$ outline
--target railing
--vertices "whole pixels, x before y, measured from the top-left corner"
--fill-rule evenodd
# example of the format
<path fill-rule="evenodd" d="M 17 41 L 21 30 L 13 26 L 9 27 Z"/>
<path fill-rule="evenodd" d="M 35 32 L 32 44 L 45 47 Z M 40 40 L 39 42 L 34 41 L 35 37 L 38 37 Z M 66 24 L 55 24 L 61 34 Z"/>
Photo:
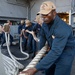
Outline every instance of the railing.
<path fill-rule="evenodd" d="M 71 11 L 74 12 L 75 12 L 75 0 L 72 0 L 71 5 Z"/>
<path fill-rule="evenodd" d="M 73 27 L 73 34 L 75 38 L 75 27 Z"/>

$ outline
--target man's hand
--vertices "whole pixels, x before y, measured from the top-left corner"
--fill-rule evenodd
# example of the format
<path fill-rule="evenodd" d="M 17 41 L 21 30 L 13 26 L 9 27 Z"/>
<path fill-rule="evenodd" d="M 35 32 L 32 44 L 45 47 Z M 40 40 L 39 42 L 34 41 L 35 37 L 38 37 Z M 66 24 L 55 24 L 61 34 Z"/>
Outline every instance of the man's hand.
<path fill-rule="evenodd" d="M 51 48 L 48 46 L 47 48 L 47 52 L 49 52 Z"/>
<path fill-rule="evenodd" d="M 34 35 L 34 32 L 33 31 L 25 30 L 27 32 L 33 35 Z"/>
<path fill-rule="evenodd" d="M 31 69 L 26 70 L 28 71 L 23 71 L 19 74 L 31 75 L 34 75 L 37 71 L 37 69 L 35 68 L 31 68 Z"/>
<path fill-rule="evenodd" d="M 22 37 L 22 34 L 18 35 L 21 37 Z"/>

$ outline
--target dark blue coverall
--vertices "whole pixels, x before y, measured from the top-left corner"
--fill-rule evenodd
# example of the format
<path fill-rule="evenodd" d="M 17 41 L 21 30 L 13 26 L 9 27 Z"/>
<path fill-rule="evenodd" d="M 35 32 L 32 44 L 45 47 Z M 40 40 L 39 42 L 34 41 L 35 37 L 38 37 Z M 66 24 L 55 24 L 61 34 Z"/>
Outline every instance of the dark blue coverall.
<path fill-rule="evenodd" d="M 73 36 L 71 27 L 68 25 L 57 16 L 56 16 L 53 22 L 53 24 L 52 22 L 50 26 L 50 24 L 43 23 L 41 30 L 40 45 L 40 49 L 44 46 L 46 41 L 48 42 L 49 46 L 51 49 L 48 53 L 35 67 L 37 70 L 45 70 L 45 75 L 70 75 L 72 64 L 74 58 L 75 50 L 75 42 Z M 52 38 L 52 34 L 55 38 L 53 40 Z"/>
<path fill-rule="evenodd" d="M 6 42 L 5 37 L 5 32 L 2 33 L 2 38 L 1 47 L 3 47 L 3 44 Z M 12 35 L 10 34 L 9 33 L 10 37 L 10 45 L 12 45 L 13 39 Z"/>
<path fill-rule="evenodd" d="M 3 34 L 1 32 L 0 34 L 0 45 L 2 42 L 3 37 L 2 39 Z"/>
<path fill-rule="evenodd" d="M 36 22 L 33 28 L 33 32 L 34 30 L 35 34 L 37 37 L 38 38 L 40 39 L 40 35 L 41 25 L 40 25 L 37 23 Z M 39 48 L 39 41 L 37 44 L 37 49 L 35 50 L 39 50 L 38 46 Z"/>
<path fill-rule="evenodd" d="M 33 23 L 36 25 L 33 26 L 33 30 L 35 34 L 37 37 L 38 38 L 40 38 L 40 35 L 41 25 L 37 24 L 39 23 Z M 39 42 L 36 42 L 33 38 L 33 57 L 35 57 L 37 50 L 39 50 L 38 46 L 39 48 Z"/>
<path fill-rule="evenodd" d="M 20 35 L 21 33 L 22 28 L 26 25 L 25 24 L 21 25 L 22 24 L 19 24 L 18 29 L 18 34 Z M 20 46 L 20 36 L 19 37 L 19 44 Z M 21 47 L 19 47 L 19 48 L 20 48 Z"/>
<path fill-rule="evenodd" d="M 23 46 L 24 44 L 24 48 L 26 51 L 26 45 L 27 47 L 27 48 L 30 54 L 31 53 L 34 51 L 34 50 L 36 46 L 35 47 L 35 42 L 33 40 L 33 36 L 30 34 L 26 32 L 25 31 L 25 36 L 29 37 L 27 38 L 29 39 L 23 38 L 23 43 L 24 41 Z M 34 26 L 34 23 L 32 23 L 32 25 L 28 27 L 24 27 L 23 29 L 27 30 L 32 31 Z"/>

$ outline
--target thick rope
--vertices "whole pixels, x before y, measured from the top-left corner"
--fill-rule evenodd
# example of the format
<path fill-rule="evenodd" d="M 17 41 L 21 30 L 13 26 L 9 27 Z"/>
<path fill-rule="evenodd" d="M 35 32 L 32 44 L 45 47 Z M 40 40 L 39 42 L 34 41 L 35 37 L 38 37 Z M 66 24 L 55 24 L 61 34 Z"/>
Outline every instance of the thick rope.
<path fill-rule="evenodd" d="M 36 66 L 37 64 L 41 59 L 46 52 L 47 48 L 47 46 L 44 46 L 35 57 L 29 64 L 23 71 L 25 71 Z M 18 74 L 21 75 L 27 75 L 25 74 Z"/>
<path fill-rule="evenodd" d="M 5 31 L 5 36 L 7 48 L 9 54 L 11 58 L 7 57 L 6 55 L 2 54 L 3 60 L 5 71 L 7 75 L 17 75 L 19 71 L 19 69 L 23 69 L 25 67 L 21 64 L 14 58 L 16 56 L 12 55 L 12 53 L 10 51 L 9 44 L 10 46 L 9 41 L 9 39 L 10 37 L 8 33 L 6 32 Z M 29 58 L 29 55 L 25 53 L 22 52 L 22 46 L 21 45 L 23 44 L 20 43 L 21 52 L 26 55 L 28 56 L 25 58 L 18 58 L 18 60 L 25 60 Z"/>
<path fill-rule="evenodd" d="M 26 55 L 26 57 L 22 58 L 15 57 L 13 54 L 13 57 L 17 60 L 25 60 L 29 58 L 29 54 L 25 52 L 23 52 L 22 45 L 22 37 L 20 37 L 20 50 L 22 54 Z"/>
<path fill-rule="evenodd" d="M 9 37 L 10 37 L 8 33 L 6 31 L 5 33 L 6 43 L 8 52 L 11 58 L 14 60 L 14 59 L 19 60 L 25 60 L 29 58 L 29 54 L 25 52 L 23 52 L 22 47 L 22 38 L 20 38 L 20 45 L 21 53 L 27 56 L 28 57 L 20 58 L 16 57 L 13 55 L 12 54 L 10 51 L 9 44 Z M 8 38 L 7 36 L 8 34 Z"/>

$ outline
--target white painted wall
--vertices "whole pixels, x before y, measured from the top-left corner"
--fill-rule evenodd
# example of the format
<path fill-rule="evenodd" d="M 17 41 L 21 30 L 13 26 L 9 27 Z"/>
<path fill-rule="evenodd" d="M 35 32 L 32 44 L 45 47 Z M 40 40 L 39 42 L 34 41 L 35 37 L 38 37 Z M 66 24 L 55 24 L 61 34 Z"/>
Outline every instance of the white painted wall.
<path fill-rule="evenodd" d="M 26 18 L 27 16 L 27 6 L 25 2 L 25 0 L 0 0 L 0 16 L 9 17 L 22 18 Z"/>
<path fill-rule="evenodd" d="M 57 8 L 56 11 L 59 12 L 69 12 L 71 9 L 71 1 L 73 0 L 34 0 L 31 2 L 31 6 L 35 1 L 35 3 L 31 10 L 31 20 L 34 20 L 35 17 L 40 8 L 41 3 L 44 1 L 51 1 L 55 3 L 53 4 L 55 4 Z"/>
<path fill-rule="evenodd" d="M 56 2 L 57 12 L 69 12 L 71 9 L 71 1 L 73 0 L 56 0 Z"/>
<path fill-rule="evenodd" d="M 27 3 L 26 5 L 25 0 L 0 0 L 0 16 L 7 17 L 21 18 L 27 18 L 28 14 L 27 15 L 28 12 L 27 7 Z M 57 8 L 57 12 L 66 12 L 67 11 L 68 13 L 71 8 L 71 1 L 73 0 L 48 0 L 54 2 Z M 35 17 L 40 8 L 40 6 L 43 1 L 48 1 L 46 0 L 32 0 L 31 3 L 31 14 L 30 12 L 31 16 L 31 20 L 34 20 Z"/>

